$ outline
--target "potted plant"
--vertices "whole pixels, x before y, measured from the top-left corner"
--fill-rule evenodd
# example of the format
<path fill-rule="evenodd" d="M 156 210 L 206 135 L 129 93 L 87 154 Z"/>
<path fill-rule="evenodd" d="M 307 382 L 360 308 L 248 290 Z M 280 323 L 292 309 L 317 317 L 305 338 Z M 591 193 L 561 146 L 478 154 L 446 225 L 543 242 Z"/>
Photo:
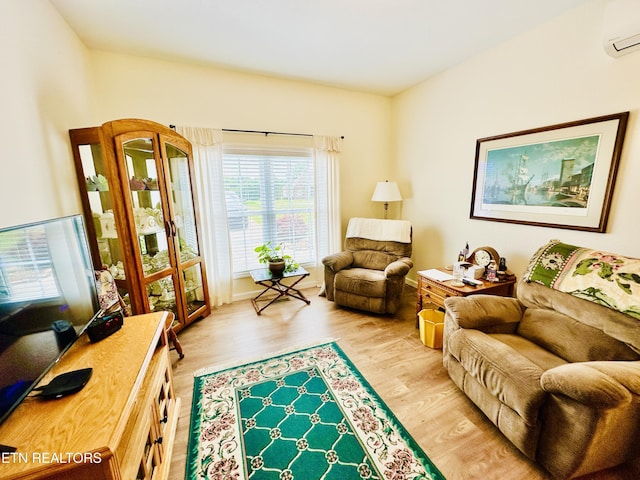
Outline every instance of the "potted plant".
<path fill-rule="evenodd" d="M 285 272 L 293 271 L 298 268 L 298 263 L 290 256 L 284 253 L 284 245 L 281 243 L 274 245 L 269 241 L 259 246 L 255 247 L 254 251 L 258 254 L 258 259 L 260 263 L 266 264 L 271 272 L 273 276 L 280 276 Z"/>

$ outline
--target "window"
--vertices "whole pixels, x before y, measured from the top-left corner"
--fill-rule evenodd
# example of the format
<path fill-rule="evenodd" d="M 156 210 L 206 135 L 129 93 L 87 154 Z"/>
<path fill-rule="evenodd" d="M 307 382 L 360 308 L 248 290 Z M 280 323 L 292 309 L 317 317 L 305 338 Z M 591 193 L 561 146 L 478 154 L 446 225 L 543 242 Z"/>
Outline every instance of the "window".
<path fill-rule="evenodd" d="M 0 269 L 0 299 L 2 303 L 34 301 L 60 297 L 58 285 L 54 273 L 45 230 L 33 228 L 26 233 L 22 230 L 8 231 L 0 237 L 0 255 L 2 262 Z"/>
<path fill-rule="evenodd" d="M 225 186 L 225 196 L 232 248 L 232 262 L 234 274 L 241 274 L 252 269 L 264 267 L 258 263 L 254 248 L 270 240 L 275 245 L 283 243 L 285 252 L 301 264 L 316 262 L 316 208 L 313 153 L 310 147 L 261 146 L 232 144 L 224 146 L 223 157 L 223 171 Z"/>

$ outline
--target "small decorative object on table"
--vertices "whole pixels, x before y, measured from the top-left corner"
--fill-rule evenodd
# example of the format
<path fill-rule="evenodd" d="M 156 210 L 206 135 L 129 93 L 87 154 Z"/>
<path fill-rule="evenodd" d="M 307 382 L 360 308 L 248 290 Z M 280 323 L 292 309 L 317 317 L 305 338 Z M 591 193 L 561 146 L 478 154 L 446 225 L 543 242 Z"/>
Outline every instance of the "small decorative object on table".
<path fill-rule="evenodd" d="M 486 277 L 487 281 L 489 281 L 493 282 L 498 280 L 497 273 L 497 267 L 496 262 L 492 260 L 487 267 L 486 272 Z"/>
<path fill-rule="evenodd" d="M 500 257 L 498 270 L 500 271 L 498 272 L 502 272 L 506 273 L 507 269 L 506 263 L 506 259 L 504 257 Z"/>
<path fill-rule="evenodd" d="M 451 281 L 451 285 L 461 287 L 459 286 L 464 286 L 463 279 L 465 275 L 465 262 L 459 261 L 454 263 L 453 268 L 453 280 Z"/>
<path fill-rule="evenodd" d="M 500 257 L 496 250 L 491 247 L 485 246 L 476 248 L 467 259 L 467 261 L 473 264 L 477 265 L 486 269 L 492 261 L 498 264 Z"/>
<path fill-rule="evenodd" d="M 466 261 L 468 253 L 469 253 L 469 245 L 467 241 L 465 245 L 465 246 L 460 252 L 458 256 L 458 262 L 462 262 Z"/>

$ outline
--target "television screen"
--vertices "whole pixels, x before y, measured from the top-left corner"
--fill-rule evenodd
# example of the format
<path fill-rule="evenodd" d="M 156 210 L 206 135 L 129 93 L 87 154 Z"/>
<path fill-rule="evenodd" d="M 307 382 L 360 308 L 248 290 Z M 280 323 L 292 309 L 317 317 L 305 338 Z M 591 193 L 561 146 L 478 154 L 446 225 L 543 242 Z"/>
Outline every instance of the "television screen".
<path fill-rule="evenodd" d="M 99 309 L 94 272 L 91 260 L 82 216 L 77 215 L 0 229 L 0 423 L 5 420 L 17 405 L 26 397 L 64 352 L 84 330 Z"/>

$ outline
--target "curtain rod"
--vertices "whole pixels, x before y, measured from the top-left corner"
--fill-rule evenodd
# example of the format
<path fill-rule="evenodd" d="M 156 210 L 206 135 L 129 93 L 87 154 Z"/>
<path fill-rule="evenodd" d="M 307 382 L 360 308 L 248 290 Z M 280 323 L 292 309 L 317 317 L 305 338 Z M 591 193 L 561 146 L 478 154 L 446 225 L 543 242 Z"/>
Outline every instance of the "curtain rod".
<path fill-rule="evenodd" d="M 265 134 L 263 135 L 267 136 L 270 134 L 276 135 L 299 136 L 312 137 L 312 134 L 280 132 L 266 131 L 248 130 L 240 129 L 222 129 L 223 132 L 249 133 Z M 176 126 L 171 124 L 169 127 L 175 131 Z M 340 136 L 341 139 L 344 139 L 344 136 Z"/>

